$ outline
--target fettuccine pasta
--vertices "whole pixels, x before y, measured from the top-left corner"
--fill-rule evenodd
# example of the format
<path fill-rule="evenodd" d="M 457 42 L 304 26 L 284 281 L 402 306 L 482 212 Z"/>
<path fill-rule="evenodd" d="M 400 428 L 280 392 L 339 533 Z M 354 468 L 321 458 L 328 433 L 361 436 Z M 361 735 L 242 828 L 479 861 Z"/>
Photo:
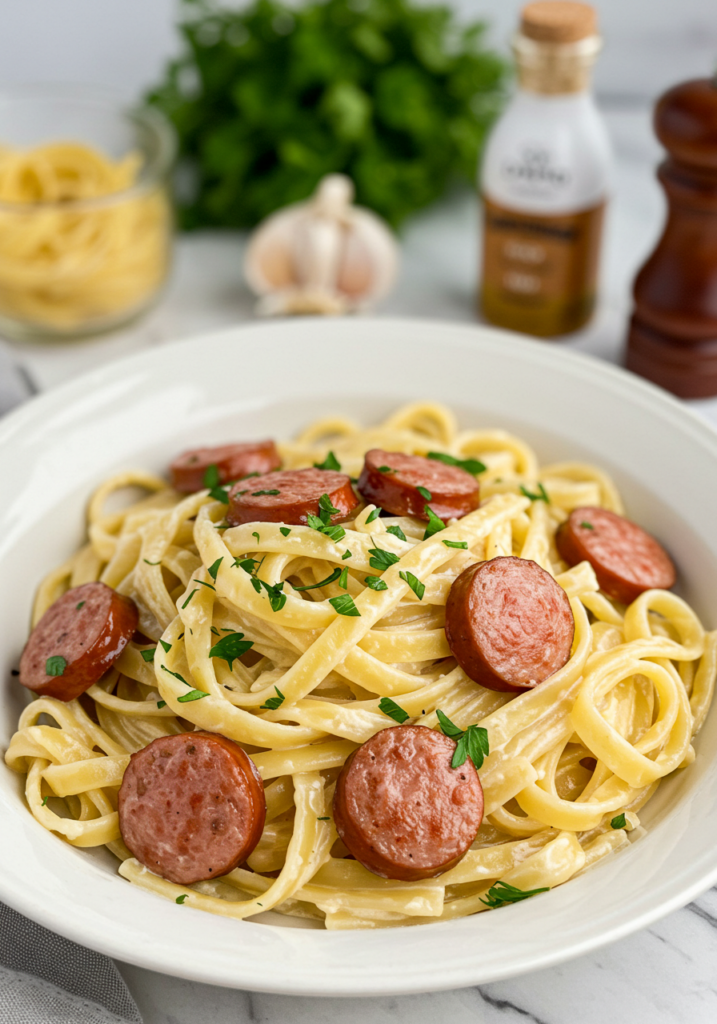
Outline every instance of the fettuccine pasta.
<path fill-rule="evenodd" d="M 5 757 L 9 767 L 26 775 L 27 806 L 40 824 L 76 847 L 106 846 L 119 858 L 119 875 L 148 892 L 239 920 L 272 910 L 339 929 L 390 927 L 458 918 L 486 910 L 496 882 L 525 892 L 560 885 L 626 845 L 640 825 L 639 812 L 666 776 L 691 764 L 694 741 L 711 704 L 717 669 L 717 632 L 706 632 L 690 605 L 670 591 L 650 590 L 625 607 L 602 593 L 588 561 L 568 568 L 556 552 L 555 531 L 572 509 L 591 505 L 622 513 L 621 498 L 607 474 L 579 461 L 541 466 L 528 443 L 501 430 L 460 430 L 449 409 L 424 402 L 402 408 L 376 427 L 363 428 L 343 418 L 317 421 L 279 449 L 286 469 L 313 466 L 333 452 L 344 471 L 357 478 L 368 448 L 424 455 L 430 450 L 482 461 L 481 506 L 424 540 L 425 523 L 411 517 L 375 517 L 373 505 L 358 506 L 338 541 L 312 528 L 267 522 L 226 526 L 226 505 L 203 491 L 183 497 L 160 478 L 141 471 L 119 473 L 101 485 L 90 502 L 87 544 L 41 583 L 34 608 L 34 623 L 68 588 L 99 579 L 132 599 L 139 608 L 139 629 L 152 643 L 129 642 L 113 669 L 82 697 L 67 703 L 41 696 L 26 707 Z M 412 882 L 380 878 L 346 855 L 333 821 L 332 800 L 338 773 L 355 748 L 394 723 L 378 706 L 382 698 L 392 697 L 416 724 L 438 728 L 438 709 L 462 730 L 475 723 L 487 730 L 490 751 L 480 770 L 486 810 L 476 841 L 459 863 L 438 877 Z M 120 836 L 116 796 L 131 755 L 155 739 L 196 729 L 224 735 L 248 752 L 264 781 L 268 815 L 260 841 L 244 865 L 212 881 L 180 886 L 154 874 L 132 857 Z M 569 598 L 576 631 L 568 662 L 546 681 L 518 695 L 485 689 L 468 677 L 451 656 L 444 629 L 446 601 L 452 582 L 466 566 L 504 554 L 534 561 L 552 576 Z M 208 654 L 217 638 L 232 629 L 254 643 L 250 654 L 231 663 Z M 377 545 L 400 558 L 382 573 L 386 589 L 368 588 L 369 549 Z M 275 610 L 266 589 L 255 590 L 245 559 L 258 566 L 254 575 L 272 587 L 284 580 L 285 603 Z M 111 497 L 132 486 L 146 495 L 120 512 L 107 510 Z M 348 591 L 359 615 L 340 615 L 329 600 Z M 346 591 L 334 580 L 319 588 L 295 591 L 328 578 L 335 568 L 348 568 Z M 409 570 L 426 585 L 420 599 L 399 575 Z M 186 701 L 187 685 L 202 698 Z M 466 549 L 446 546 L 445 541 L 466 542 Z"/>

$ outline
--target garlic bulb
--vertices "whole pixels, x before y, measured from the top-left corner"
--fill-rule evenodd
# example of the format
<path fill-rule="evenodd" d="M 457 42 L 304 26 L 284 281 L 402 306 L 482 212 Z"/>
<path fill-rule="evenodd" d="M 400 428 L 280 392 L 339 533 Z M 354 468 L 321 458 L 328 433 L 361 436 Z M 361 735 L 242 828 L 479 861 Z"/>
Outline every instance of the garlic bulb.
<path fill-rule="evenodd" d="M 323 178 L 311 199 L 285 207 L 268 217 L 251 236 L 245 261 L 245 274 L 248 284 L 260 298 L 257 311 L 265 315 L 308 314 L 339 314 L 363 310 L 387 294 L 395 282 L 399 262 L 397 242 L 390 230 L 379 217 L 367 209 L 352 205 L 355 187 L 349 178 L 338 173 Z"/>

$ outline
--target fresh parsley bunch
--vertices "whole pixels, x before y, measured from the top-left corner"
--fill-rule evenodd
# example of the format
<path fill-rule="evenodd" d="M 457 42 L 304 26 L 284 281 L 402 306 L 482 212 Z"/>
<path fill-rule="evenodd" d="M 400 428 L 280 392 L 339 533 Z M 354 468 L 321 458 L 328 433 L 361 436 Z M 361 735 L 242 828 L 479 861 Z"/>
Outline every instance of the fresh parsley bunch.
<path fill-rule="evenodd" d="M 185 228 L 209 226 L 249 227 L 281 206 L 307 197 L 327 172 L 344 172 L 354 180 L 358 202 L 371 207 L 396 227 L 407 215 L 439 198 L 454 175 L 474 180 L 479 149 L 500 104 L 507 65 L 483 45 L 484 23 L 460 26 L 449 7 L 420 5 L 411 0 L 312 0 L 294 8 L 269 0 L 257 0 L 238 12 L 204 0 L 182 0 L 187 14 L 180 27 L 185 44 L 183 56 L 168 65 L 163 83 L 150 94 L 149 101 L 163 110 L 177 128 L 181 154 L 192 169 L 190 193 L 180 200 L 180 215 Z"/>

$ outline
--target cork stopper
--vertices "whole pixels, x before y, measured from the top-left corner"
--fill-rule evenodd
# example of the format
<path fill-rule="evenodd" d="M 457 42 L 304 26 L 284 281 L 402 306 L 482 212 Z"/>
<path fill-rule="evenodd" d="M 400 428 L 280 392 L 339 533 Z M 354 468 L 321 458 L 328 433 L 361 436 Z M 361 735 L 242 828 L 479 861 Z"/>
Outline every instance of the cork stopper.
<path fill-rule="evenodd" d="M 572 0 L 538 0 L 522 9 L 520 31 L 523 36 L 539 42 L 558 44 L 574 43 L 597 34 L 597 14 L 592 6 Z"/>

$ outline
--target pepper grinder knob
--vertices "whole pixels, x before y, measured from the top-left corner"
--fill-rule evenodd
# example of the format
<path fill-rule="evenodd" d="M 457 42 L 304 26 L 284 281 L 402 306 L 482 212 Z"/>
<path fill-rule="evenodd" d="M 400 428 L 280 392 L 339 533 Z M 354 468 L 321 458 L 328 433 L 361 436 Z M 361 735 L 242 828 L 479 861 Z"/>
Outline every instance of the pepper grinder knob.
<path fill-rule="evenodd" d="M 717 80 L 695 79 L 676 86 L 661 96 L 654 114 L 654 130 L 670 156 L 658 167 L 657 177 L 666 193 L 668 204 L 667 222 L 657 246 L 637 275 L 633 288 L 634 311 L 630 324 L 626 356 L 626 367 L 684 398 L 717 396 Z"/>

